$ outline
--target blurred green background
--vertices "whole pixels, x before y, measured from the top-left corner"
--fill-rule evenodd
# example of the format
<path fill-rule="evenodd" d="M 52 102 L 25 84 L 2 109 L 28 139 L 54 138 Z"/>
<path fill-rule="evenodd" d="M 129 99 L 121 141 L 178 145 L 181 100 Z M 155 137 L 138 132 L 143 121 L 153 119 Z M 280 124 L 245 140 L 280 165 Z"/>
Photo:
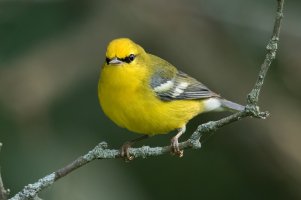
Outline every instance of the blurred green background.
<path fill-rule="evenodd" d="M 270 37 L 276 8 L 276 0 L 227 0 L 198 0 L 180 1 L 154 0 L 150 1 L 132 0 L 101 1 L 65 0 L 8 1 L 0 0 L 0 141 L 4 145 L 0 154 L 0 161 L 2 177 L 6 187 L 14 194 L 24 186 L 65 165 L 94 147 L 99 141 L 108 141 L 110 148 L 119 148 L 124 141 L 134 138 L 136 135 L 118 127 L 105 116 L 99 107 L 97 95 L 97 83 L 107 44 L 111 40 L 118 37 L 128 37 L 140 44 L 148 51 L 169 61 L 183 71 L 194 76 L 215 91 L 228 99 L 244 104 L 247 95 L 254 83 L 265 54 L 265 46 Z M 261 109 L 271 111 L 271 117 L 266 120 L 246 119 L 222 128 L 205 142 L 201 150 L 187 150 L 181 159 L 169 155 L 145 159 L 137 159 L 127 164 L 120 159 L 95 161 L 60 180 L 39 195 L 44 199 L 113 199 L 137 200 L 144 199 L 272 199 L 301 199 L 301 147 L 300 143 L 301 57 L 300 49 L 301 41 L 301 2 L 297 0 L 286 1 L 284 23 L 282 27 L 280 46 L 277 57 L 270 70 L 260 98 Z M 188 130 L 182 140 L 188 137 L 196 128 L 198 124 L 223 117 L 230 113 L 208 113 L 193 119 L 188 125 Z M 138 144 L 156 146 L 169 144 L 172 133 L 162 136 L 158 136 Z"/>

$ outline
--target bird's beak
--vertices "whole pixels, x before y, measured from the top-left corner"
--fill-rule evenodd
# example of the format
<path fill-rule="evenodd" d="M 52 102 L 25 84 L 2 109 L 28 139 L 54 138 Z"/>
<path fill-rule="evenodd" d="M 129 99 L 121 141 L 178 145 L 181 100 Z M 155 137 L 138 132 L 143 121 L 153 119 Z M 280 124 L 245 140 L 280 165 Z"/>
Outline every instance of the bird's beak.
<path fill-rule="evenodd" d="M 109 61 L 109 64 L 120 64 L 123 62 L 120 60 L 116 57 L 115 57 L 113 58 Z"/>

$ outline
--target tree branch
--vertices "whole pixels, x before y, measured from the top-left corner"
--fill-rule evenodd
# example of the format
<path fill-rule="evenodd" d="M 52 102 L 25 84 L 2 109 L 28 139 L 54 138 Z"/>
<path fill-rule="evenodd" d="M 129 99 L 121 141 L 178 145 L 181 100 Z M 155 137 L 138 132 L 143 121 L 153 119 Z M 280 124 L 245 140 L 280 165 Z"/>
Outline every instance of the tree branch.
<path fill-rule="evenodd" d="M 7 200 L 9 194 L 9 190 L 6 190 L 4 187 L 1 175 L 1 169 L 0 172 L 0 200 Z M 2 144 L 2 143 L 0 143 L 0 150 L 1 152 Z"/>
<path fill-rule="evenodd" d="M 255 105 L 258 103 L 259 97 L 260 92 L 264 82 L 265 77 L 270 66 L 273 60 L 275 59 L 278 46 L 281 24 L 283 16 L 283 12 L 284 0 L 277 0 L 278 4 L 277 5 L 277 9 L 276 16 L 274 24 L 272 36 L 266 47 L 267 51 L 267 53 L 263 62 L 261 66 L 260 72 L 254 87 L 248 96 L 248 104 Z"/>
<path fill-rule="evenodd" d="M 0 200 L 7 200 L 7 192 L 4 187 L 1 175 L 1 171 L 0 174 Z"/>
<path fill-rule="evenodd" d="M 180 149 L 188 149 L 190 148 L 197 149 L 201 148 L 201 143 L 209 136 L 216 132 L 219 128 L 247 117 L 252 117 L 264 119 L 270 114 L 267 112 L 260 112 L 259 108 L 257 105 L 261 89 L 263 85 L 266 74 L 273 60 L 275 59 L 279 38 L 281 23 L 283 16 L 283 10 L 284 0 L 277 0 L 277 12 L 274 24 L 274 27 L 271 38 L 266 48 L 267 52 L 264 60 L 261 66 L 258 78 L 252 91 L 248 94 L 247 101 L 248 103 L 244 111 L 242 111 L 216 121 L 211 121 L 201 125 L 197 129 L 191 136 L 189 139 L 179 144 Z M 107 142 L 101 142 L 93 149 L 83 156 L 81 156 L 71 163 L 64 167 L 52 173 L 37 181 L 36 183 L 25 186 L 23 190 L 18 193 L 9 200 L 20 200 L 31 199 L 37 196 L 39 192 L 52 184 L 59 179 L 67 175 L 78 168 L 96 159 L 107 159 L 120 158 L 120 151 L 115 149 L 108 149 Z M 131 155 L 135 158 L 143 158 L 162 155 L 170 152 L 171 150 L 170 146 L 158 147 L 143 146 L 139 148 L 130 148 L 129 150 Z"/>

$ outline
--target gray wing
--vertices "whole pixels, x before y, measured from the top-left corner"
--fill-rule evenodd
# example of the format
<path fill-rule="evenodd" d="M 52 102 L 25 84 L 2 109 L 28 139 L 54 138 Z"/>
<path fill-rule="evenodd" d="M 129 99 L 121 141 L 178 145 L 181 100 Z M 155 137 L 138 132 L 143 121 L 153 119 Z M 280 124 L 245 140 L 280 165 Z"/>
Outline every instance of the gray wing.
<path fill-rule="evenodd" d="M 151 80 L 151 84 L 150 84 L 152 88 L 160 99 L 166 101 L 178 100 L 191 99 L 202 99 L 212 97 L 219 97 L 219 95 L 213 92 L 204 85 L 195 79 L 184 73 L 180 71 L 175 71 L 169 72 L 165 72 L 160 69 L 154 75 Z"/>

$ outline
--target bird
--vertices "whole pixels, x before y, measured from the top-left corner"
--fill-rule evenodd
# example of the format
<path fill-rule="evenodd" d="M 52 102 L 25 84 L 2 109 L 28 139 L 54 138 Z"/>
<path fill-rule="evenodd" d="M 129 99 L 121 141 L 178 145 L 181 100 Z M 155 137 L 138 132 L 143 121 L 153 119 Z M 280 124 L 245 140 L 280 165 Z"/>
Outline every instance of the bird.
<path fill-rule="evenodd" d="M 132 160 L 133 156 L 129 152 L 129 148 L 136 142 L 154 135 L 165 134 L 177 129 L 177 134 L 171 138 L 171 153 L 183 157 L 183 150 L 180 149 L 178 139 L 185 132 L 187 123 L 196 116 L 202 113 L 213 111 L 230 111 L 235 112 L 242 111 L 246 108 L 241 105 L 225 99 L 194 78 L 179 70 L 167 61 L 159 57 L 147 52 L 138 44 L 128 38 L 117 38 L 108 43 L 104 64 L 102 65 L 98 85 L 98 96 L 100 105 L 104 113 L 114 122 L 119 126 L 128 130 L 142 135 L 142 136 L 126 142 L 121 147 L 120 152 L 121 156 L 128 160 Z"/>

